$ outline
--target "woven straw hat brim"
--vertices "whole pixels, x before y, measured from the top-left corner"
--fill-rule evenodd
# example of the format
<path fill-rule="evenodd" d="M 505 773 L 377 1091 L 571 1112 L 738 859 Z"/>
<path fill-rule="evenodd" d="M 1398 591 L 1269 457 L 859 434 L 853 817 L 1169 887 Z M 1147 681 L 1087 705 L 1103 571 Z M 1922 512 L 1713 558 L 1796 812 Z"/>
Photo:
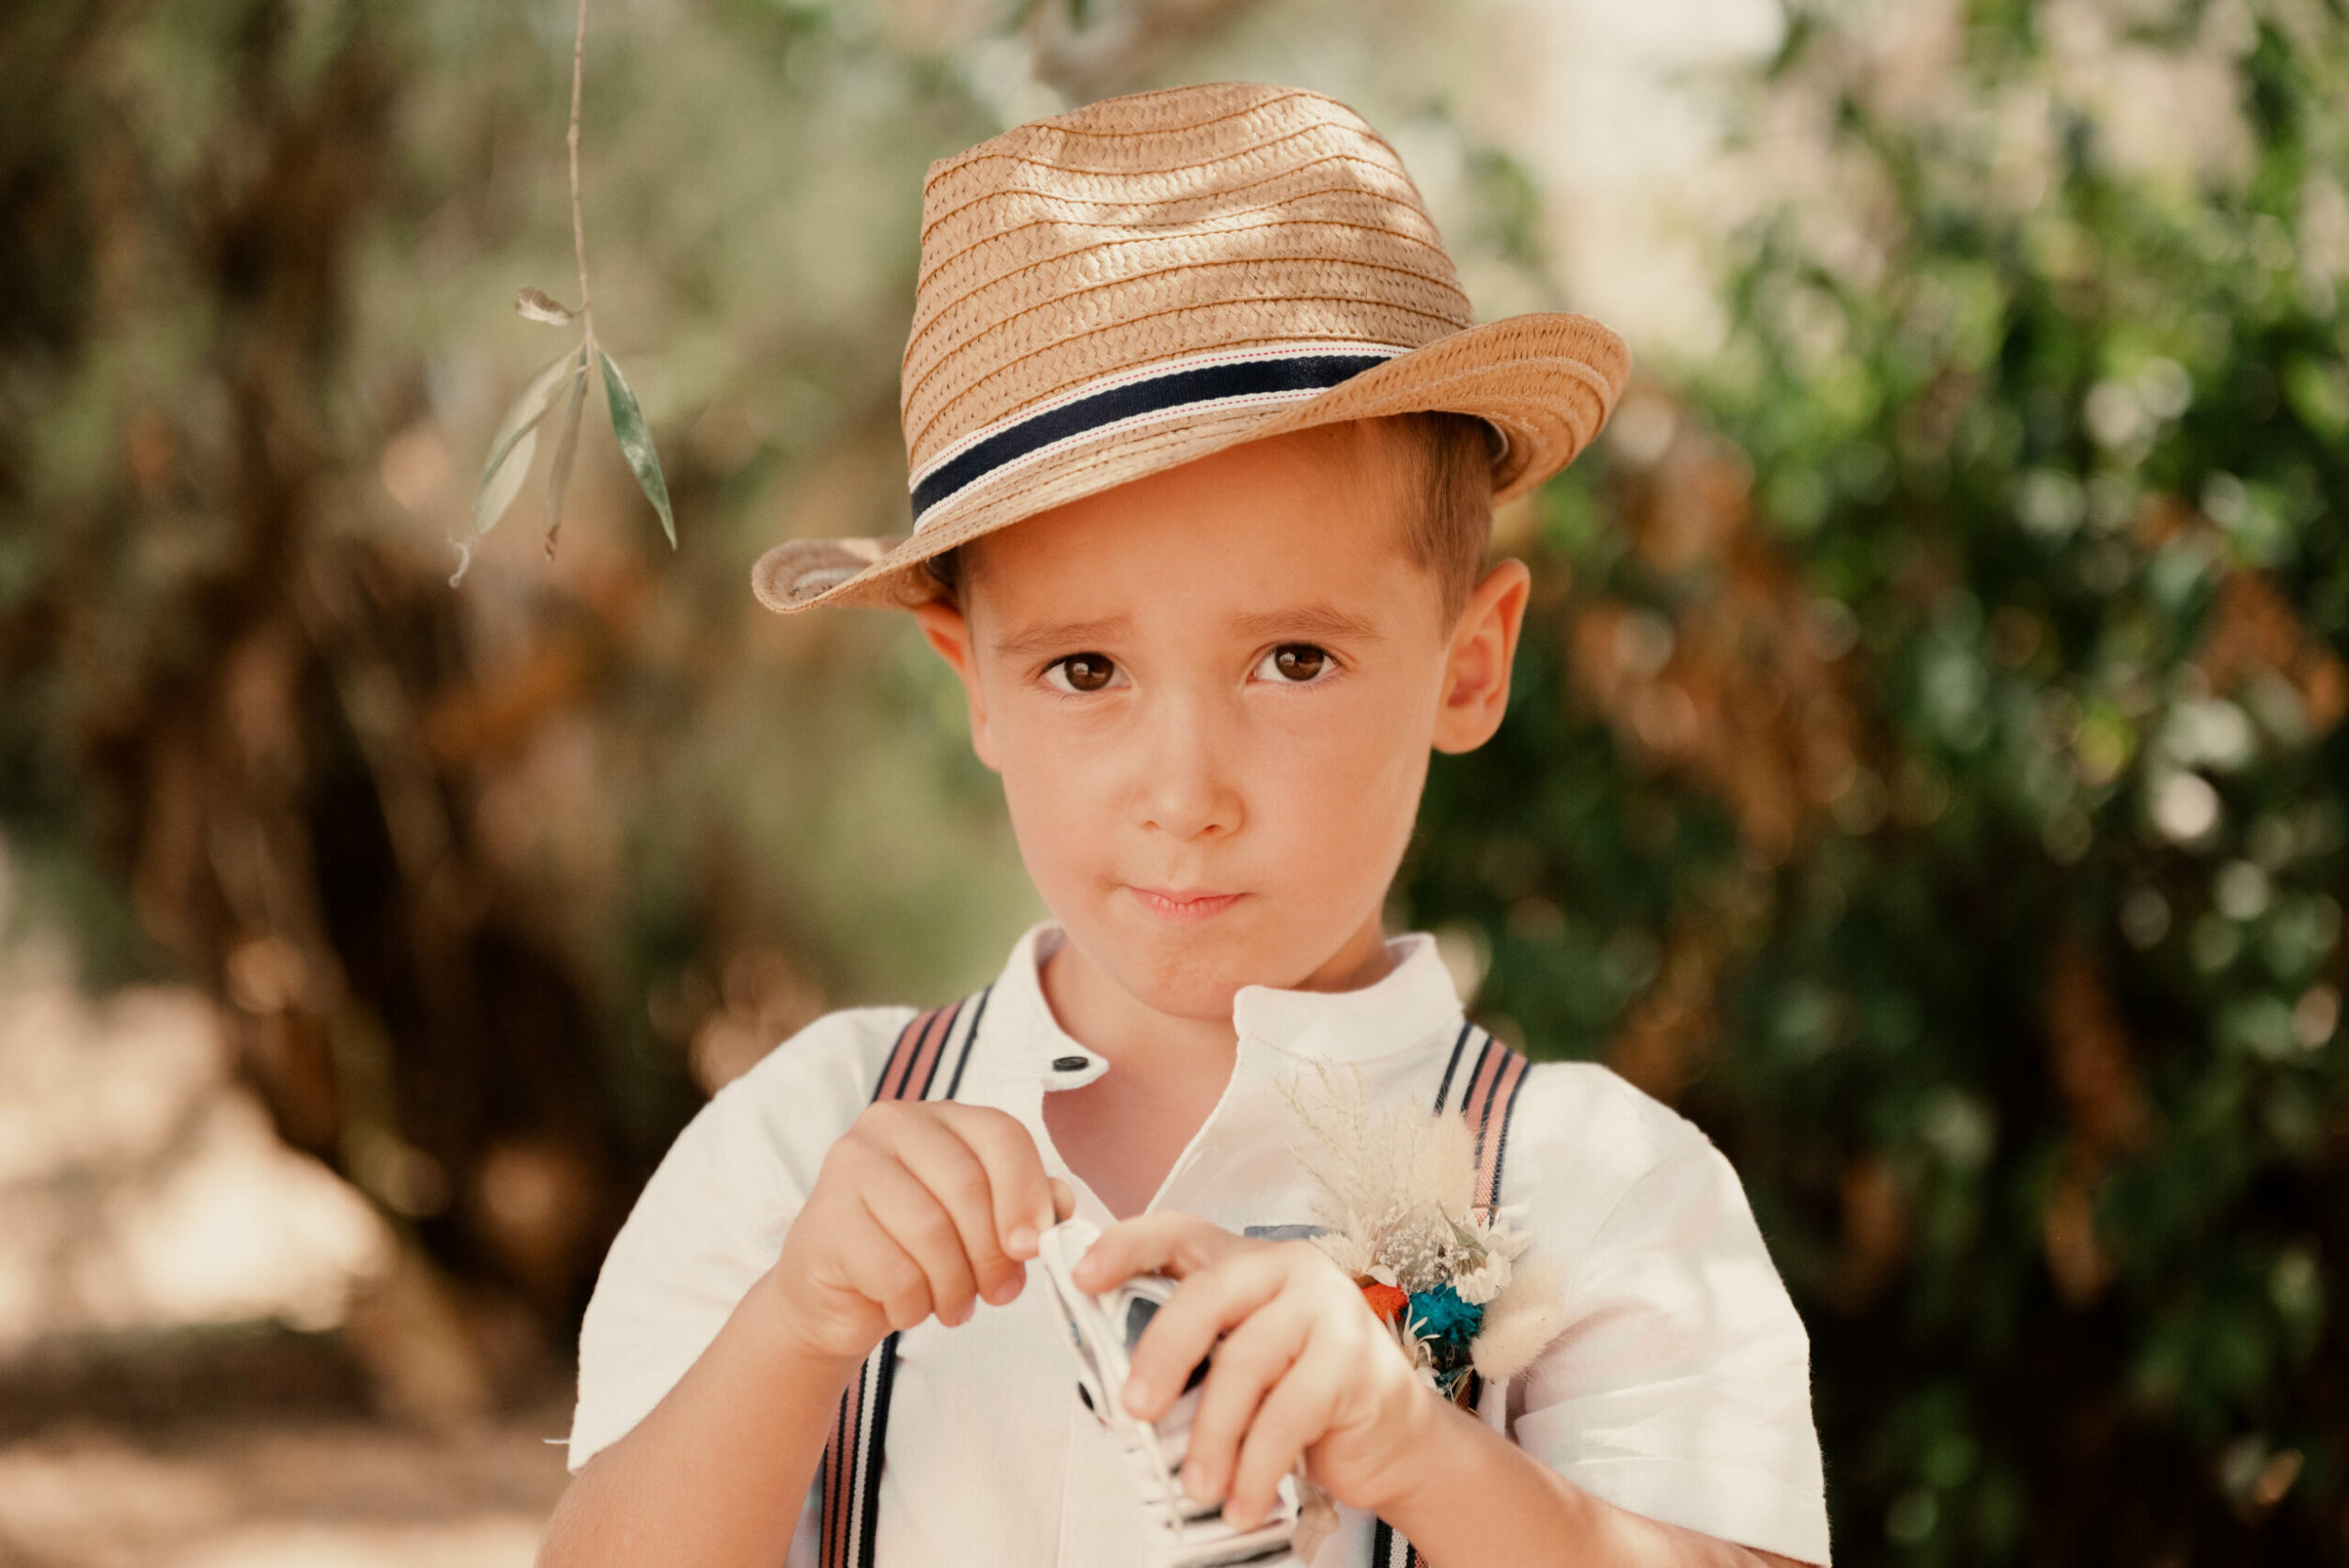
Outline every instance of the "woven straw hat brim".
<path fill-rule="evenodd" d="M 766 552 L 753 569 L 754 591 L 767 608 L 786 614 L 828 604 L 910 608 L 939 597 L 935 582 L 920 567 L 933 556 L 1027 517 L 1246 442 L 1346 420 L 1420 411 L 1453 411 L 1484 417 L 1505 432 L 1508 445 L 1494 473 L 1495 503 L 1515 499 L 1564 468 L 1597 437 L 1629 376 L 1630 353 L 1618 334 L 1591 318 L 1570 313 L 1532 313 L 1463 329 L 1374 365 L 1309 398 L 1272 406 L 1194 406 L 1163 418 L 1109 427 L 1046 448 L 966 488 L 928 513 L 914 536 L 787 541 Z"/>

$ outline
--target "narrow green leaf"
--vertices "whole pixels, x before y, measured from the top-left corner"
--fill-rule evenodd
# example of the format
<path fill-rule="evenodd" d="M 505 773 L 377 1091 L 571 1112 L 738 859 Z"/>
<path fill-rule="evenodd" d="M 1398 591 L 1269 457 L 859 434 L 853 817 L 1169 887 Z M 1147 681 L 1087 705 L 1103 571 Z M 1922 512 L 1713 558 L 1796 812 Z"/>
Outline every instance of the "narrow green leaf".
<path fill-rule="evenodd" d="M 535 426 L 523 432 L 507 450 L 505 460 L 496 472 L 490 486 L 477 496 L 474 516 L 475 535 L 485 535 L 502 516 L 517 496 L 526 480 L 535 452 L 537 432 Z"/>
<path fill-rule="evenodd" d="M 622 452 L 645 494 L 657 510 L 671 548 L 677 547 L 677 536 L 668 491 L 638 400 L 610 355 L 599 349 L 611 420 Z"/>
<path fill-rule="evenodd" d="M 537 373 L 508 410 L 491 443 L 490 454 L 477 487 L 473 518 L 476 534 L 486 534 L 516 496 L 525 477 L 534 447 L 533 431 L 548 410 L 564 375 L 580 365 L 581 349 L 575 346 Z"/>
<path fill-rule="evenodd" d="M 545 546 L 550 558 L 552 554 L 563 518 L 565 501 L 574 465 L 587 379 L 586 368 L 583 362 L 574 376 L 548 479 Z"/>

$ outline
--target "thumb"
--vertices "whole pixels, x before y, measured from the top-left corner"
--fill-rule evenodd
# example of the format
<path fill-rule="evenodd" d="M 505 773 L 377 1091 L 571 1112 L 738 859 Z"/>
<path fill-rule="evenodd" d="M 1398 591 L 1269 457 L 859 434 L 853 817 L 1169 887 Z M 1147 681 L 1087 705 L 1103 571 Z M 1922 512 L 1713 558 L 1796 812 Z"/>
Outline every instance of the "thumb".
<path fill-rule="evenodd" d="M 1099 1294 L 1136 1275 L 1161 1272 L 1180 1280 L 1213 1264 L 1240 1243 L 1238 1238 L 1199 1217 L 1174 1211 L 1161 1211 L 1121 1221 L 1102 1233 L 1075 1269 L 1072 1277 L 1081 1287 Z"/>

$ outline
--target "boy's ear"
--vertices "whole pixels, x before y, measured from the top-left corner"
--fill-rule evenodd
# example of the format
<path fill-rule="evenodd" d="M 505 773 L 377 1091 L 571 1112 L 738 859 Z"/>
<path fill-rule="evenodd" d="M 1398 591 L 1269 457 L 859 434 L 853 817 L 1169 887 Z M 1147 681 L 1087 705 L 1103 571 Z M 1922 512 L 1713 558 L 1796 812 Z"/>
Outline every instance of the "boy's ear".
<path fill-rule="evenodd" d="M 959 608 L 949 602 L 932 600 L 920 604 L 912 611 L 926 641 L 957 675 L 965 691 L 974 753 L 988 768 L 1000 771 L 992 744 L 985 696 L 978 675 L 970 623 Z"/>
<path fill-rule="evenodd" d="M 1475 588 L 1454 629 L 1433 739 L 1436 751 L 1455 753 L 1472 751 L 1490 738 L 1502 720 L 1508 699 L 1514 658 L 1530 597 L 1531 573 L 1522 562 L 1511 558 L 1497 564 Z"/>

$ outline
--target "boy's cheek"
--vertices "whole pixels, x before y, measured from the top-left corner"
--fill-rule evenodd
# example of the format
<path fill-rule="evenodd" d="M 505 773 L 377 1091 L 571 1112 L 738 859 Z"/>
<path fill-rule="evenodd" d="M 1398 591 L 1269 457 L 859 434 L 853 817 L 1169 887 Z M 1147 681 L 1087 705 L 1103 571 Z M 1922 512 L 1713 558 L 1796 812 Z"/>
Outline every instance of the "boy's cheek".
<path fill-rule="evenodd" d="M 1012 759 L 1000 769 L 1008 814 L 1024 867 L 1048 906 L 1065 921 L 1079 909 L 1081 900 L 1101 897 L 1112 866 L 1115 827 L 1112 804 L 1100 784 L 1085 772 L 1081 759 L 1071 759 L 1066 767 L 1036 767 L 1028 759 Z"/>

